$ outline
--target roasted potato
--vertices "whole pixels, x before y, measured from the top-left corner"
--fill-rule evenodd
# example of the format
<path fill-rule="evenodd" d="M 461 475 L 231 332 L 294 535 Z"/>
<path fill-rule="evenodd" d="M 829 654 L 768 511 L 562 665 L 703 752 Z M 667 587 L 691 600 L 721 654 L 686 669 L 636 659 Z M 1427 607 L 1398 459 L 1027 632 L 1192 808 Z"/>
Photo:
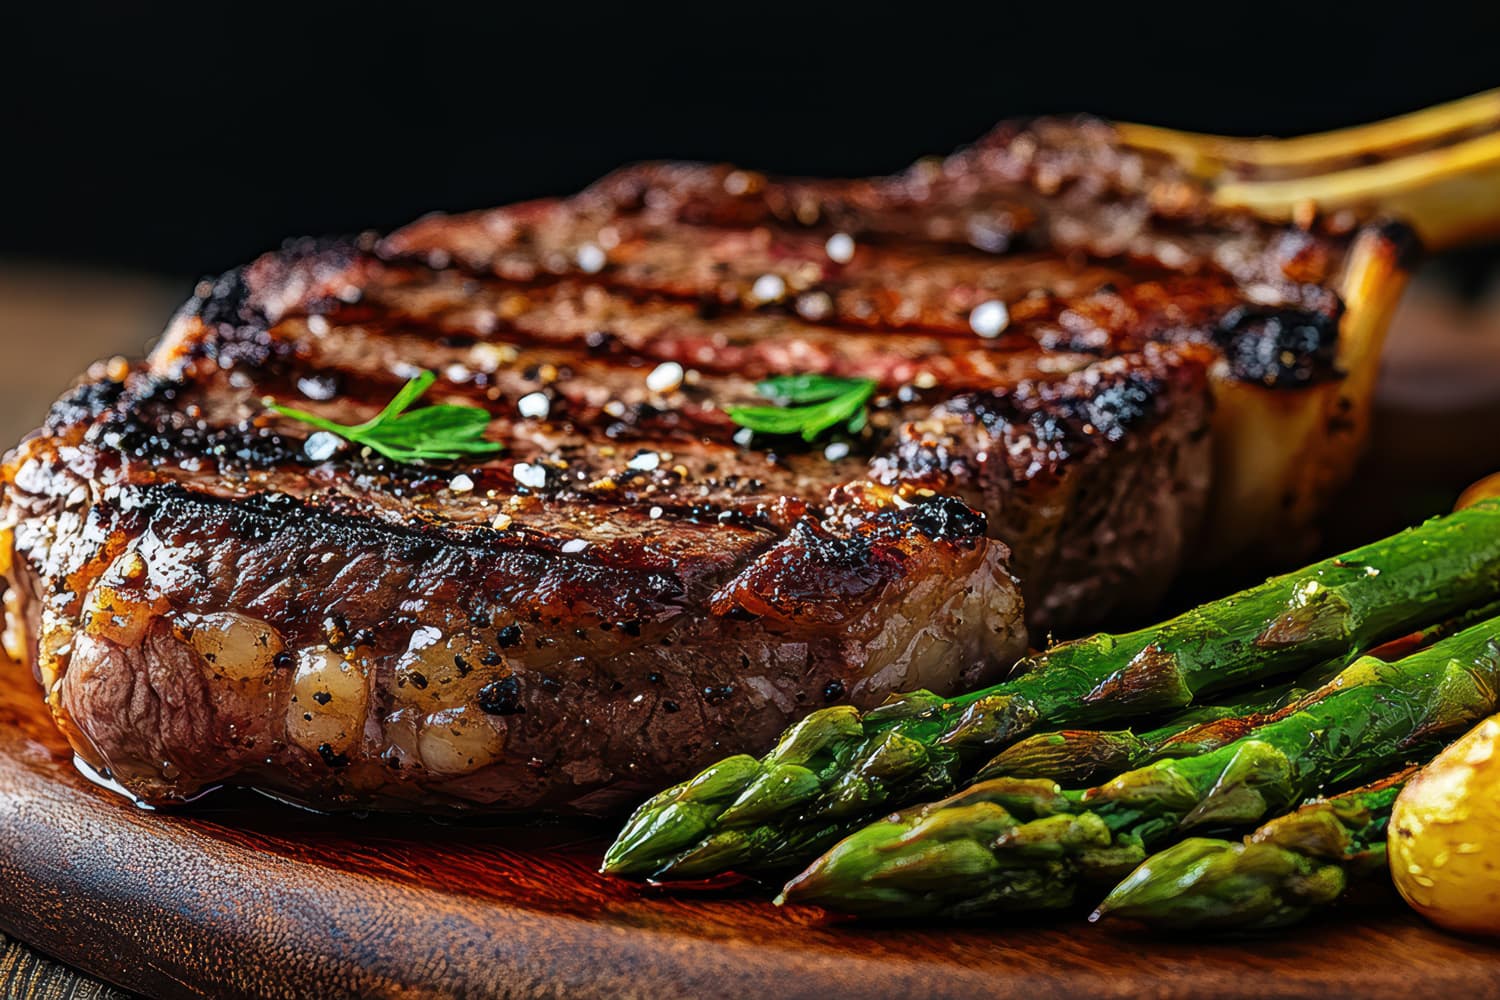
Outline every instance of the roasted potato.
<path fill-rule="evenodd" d="M 1389 830 L 1389 862 L 1393 881 L 1404 898 L 1422 915 L 1445 928 L 1467 933 L 1500 935 L 1500 717 L 1494 715 L 1445 750 L 1411 780 L 1395 803 Z"/>
<path fill-rule="evenodd" d="M 1491 497 L 1500 496 L 1500 474 L 1494 474 L 1476 482 L 1466 489 L 1455 504 L 1455 509 L 1461 509 L 1471 505 L 1479 500 Z"/>

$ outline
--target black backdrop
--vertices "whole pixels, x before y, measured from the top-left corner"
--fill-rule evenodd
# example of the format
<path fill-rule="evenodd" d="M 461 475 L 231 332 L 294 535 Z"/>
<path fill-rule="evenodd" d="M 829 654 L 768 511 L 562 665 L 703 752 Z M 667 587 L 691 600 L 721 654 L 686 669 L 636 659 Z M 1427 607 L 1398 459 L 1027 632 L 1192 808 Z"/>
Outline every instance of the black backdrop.
<path fill-rule="evenodd" d="M 0 163 L 6 195 L 0 254 L 191 274 L 223 269 L 293 234 L 391 227 L 426 210 L 467 208 L 575 189 L 623 161 L 661 157 L 726 159 L 775 171 L 832 174 L 882 171 L 961 144 L 1004 116 L 1073 110 L 1229 133 L 1292 133 L 1367 120 L 1500 84 L 1500 3 L 1255 3 L 960 5 L 703 4 L 685 10 L 619 3 L 594 8 L 553 2 L 528 7 L 348 4 L 208 5 L 171 10 L 119 1 L 106 4 L 37 4 L 1 16 Z"/>

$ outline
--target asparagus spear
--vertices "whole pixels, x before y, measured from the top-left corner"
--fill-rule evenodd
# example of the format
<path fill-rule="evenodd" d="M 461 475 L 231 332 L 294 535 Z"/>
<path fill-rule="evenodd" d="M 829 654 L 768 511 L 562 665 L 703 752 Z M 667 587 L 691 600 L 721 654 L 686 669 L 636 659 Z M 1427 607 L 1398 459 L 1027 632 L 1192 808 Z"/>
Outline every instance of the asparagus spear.
<path fill-rule="evenodd" d="M 1162 760 L 1085 791 L 1063 791 L 1051 782 L 998 779 L 976 785 L 944 801 L 910 809 L 870 825 L 841 841 L 785 887 L 782 898 L 866 915 L 966 917 L 1011 910 L 1070 906 L 1080 880 L 1120 877 L 1145 859 L 1146 851 L 1194 827 L 1246 826 L 1282 811 L 1317 789 L 1367 778 L 1436 749 L 1441 738 L 1494 711 L 1500 679 L 1500 619 L 1489 620 L 1394 663 L 1363 656 L 1293 712 L 1225 746 L 1199 756 Z"/>
<path fill-rule="evenodd" d="M 1314 800 L 1289 814 L 1272 820 L 1239 842 L 1192 837 L 1149 857 L 1110 893 L 1089 919 L 1115 915 L 1163 928 L 1198 930 L 1246 930 L 1274 928 L 1297 922 L 1318 907 L 1330 905 L 1343 895 L 1351 877 L 1385 870 L 1386 831 L 1397 794 L 1415 768 L 1408 768 L 1376 783 L 1327 798 Z"/>
<path fill-rule="evenodd" d="M 1046 778 L 1061 783 L 1085 784 L 1101 780 L 1164 756 L 1192 756 L 1221 746 L 1286 712 L 1295 710 L 1300 699 L 1322 686 L 1348 664 L 1347 658 L 1340 658 L 1305 671 L 1295 682 L 1256 691 L 1228 704 L 1190 708 L 1157 727 L 1140 732 L 1132 730 L 1063 730 L 1032 735 L 1005 749 L 973 775 L 976 782 L 996 777 Z M 1473 624 L 1500 615 L 1500 600 L 1377 646 L 1367 654 L 1387 661 L 1398 659 Z"/>
<path fill-rule="evenodd" d="M 996 686 L 948 700 L 926 691 L 905 695 L 865 714 L 843 705 L 813 713 L 789 729 L 766 757 L 733 756 L 643 803 L 606 853 L 602 868 L 606 873 L 663 879 L 702 877 L 729 869 L 778 867 L 807 859 L 880 810 L 951 790 L 975 758 L 1037 730 L 1184 707 L 1196 697 L 1283 675 L 1362 649 L 1492 599 L 1500 576 L 1500 500 L 1491 500 L 1201 607 L 1154 627 L 1121 635 L 1101 634 L 1055 646 L 1019 665 L 1020 675 Z"/>
<path fill-rule="evenodd" d="M 1280 684 L 1230 703 L 1190 708 L 1156 727 L 1138 732 L 1131 729 L 1105 730 L 1066 729 L 1029 736 L 1004 749 L 974 775 L 976 782 L 1004 776 L 1019 778 L 1044 778 L 1061 783 L 1085 784 L 1113 776 L 1154 760 L 1167 743 L 1207 732 L 1227 720 L 1258 719 L 1306 693 L 1302 689 Z"/>

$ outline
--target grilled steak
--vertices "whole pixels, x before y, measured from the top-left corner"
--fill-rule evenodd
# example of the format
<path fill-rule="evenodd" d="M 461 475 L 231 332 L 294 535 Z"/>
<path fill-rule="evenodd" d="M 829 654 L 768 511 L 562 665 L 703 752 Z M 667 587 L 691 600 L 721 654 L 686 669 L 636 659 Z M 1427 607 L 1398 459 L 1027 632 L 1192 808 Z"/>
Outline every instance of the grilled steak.
<path fill-rule="evenodd" d="M 1279 413 L 1310 399 L 1318 414 L 1339 392 L 1340 279 L 1359 240 L 1390 244 L 1386 233 L 1276 228 L 1212 210 L 1172 164 L 1120 148 L 1104 124 L 1044 122 L 1005 128 L 949 160 L 876 181 L 779 181 L 726 167 L 655 165 L 625 170 L 576 197 L 419 222 L 384 239 L 296 244 L 200 287 L 145 364 L 98 366 L 5 461 L 0 525 L 10 651 L 32 661 L 55 716 L 82 758 L 150 802 L 180 801 L 227 782 L 323 807 L 605 810 L 732 751 L 759 749 L 809 708 L 846 700 L 867 707 L 895 689 L 949 690 L 993 678 L 1025 649 L 1022 597 L 1034 635 L 1148 608 L 1188 558 L 1215 487 L 1215 421 L 1263 395 Z M 487 461 L 408 466 L 333 440 L 265 408 L 267 396 L 351 425 L 367 419 L 422 369 L 441 374 L 428 400 L 487 407 L 504 453 Z M 756 401 L 756 380 L 793 371 L 868 377 L 880 384 L 865 429 L 816 442 L 747 436 L 724 409 Z"/>

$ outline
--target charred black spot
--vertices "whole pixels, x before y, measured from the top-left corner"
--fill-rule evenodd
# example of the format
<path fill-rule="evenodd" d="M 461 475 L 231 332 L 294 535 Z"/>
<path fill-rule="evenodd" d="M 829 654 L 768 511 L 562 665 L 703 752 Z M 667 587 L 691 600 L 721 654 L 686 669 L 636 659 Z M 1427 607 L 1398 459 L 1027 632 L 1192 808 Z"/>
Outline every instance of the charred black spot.
<path fill-rule="evenodd" d="M 712 705 L 720 704 L 733 696 L 735 689 L 733 683 L 720 686 L 707 686 L 703 688 L 703 696 L 706 703 Z"/>
<path fill-rule="evenodd" d="M 681 706 L 675 701 L 669 699 L 665 699 L 660 703 L 663 710 L 669 713 L 675 713 L 680 711 Z"/>
<path fill-rule="evenodd" d="M 1304 386 L 1332 375 L 1338 343 L 1338 316 L 1301 310 L 1260 307 L 1239 307 L 1225 314 L 1214 337 L 1223 351 L 1232 375 L 1239 380 L 1259 383 L 1271 388 L 1292 388 Z"/>
<path fill-rule="evenodd" d="M 235 325 L 257 321 L 264 322 L 266 318 L 252 306 L 253 293 L 247 273 L 249 267 L 245 266 L 224 273 L 215 278 L 201 280 L 193 297 L 184 308 L 184 314 L 195 315 L 207 325 Z"/>
<path fill-rule="evenodd" d="M 513 623 L 499 629 L 497 633 L 497 642 L 501 648 L 509 648 L 519 644 L 522 639 L 522 631 L 519 625 Z"/>
<path fill-rule="evenodd" d="M 1162 386 L 1156 380 L 1137 372 L 1131 372 L 1127 377 L 1102 387 L 1087 401 L 1087 422 L 1110 441 L 1119 441 L 1128 430 L 1153 414 L 1155 402 Z"/>
<path fill-rule="evenodd" d="M 956 413 L 971 413 L 996 437 L 1005 438 L 1019 431 L 1044 448 L 1035 449 L 1055 462 L 1098 446 L 1102 442 L 1118 442 L 1133 428 L 1155 418 L 1163 395 L 1163 379 L 1155 373 L 1137 368 L 1122 372 L 1101 372 L 1086 379 L 1066 381 L 1038 392 L 1018 392 L 1006 387 L 959 398 L 950 404 Z"/>
<path fill-rule="evenodd" d="M 955 497 L 935 496 L 912 508 L 911 524 L 925 536 L 935 541 L 966 541 L 984 537 L 987 529 L 986 515 L 975 510 Z"/>
<path fill-rule="evenodd" d="M 98 381 L 87 382 L 76 387 L 53 404 L 46 419 L 47 430 L 55 433 L 63 427 L 90 422 L 111 408 L 123 396 L 124 384 L 106 379 Z"/>
<path fill-rule="evenodd" d="M 317 704 L 325 706 L 329 704 L 332 700 L 331 692 L 326 691 L 318 691 L 313 693 L 312 698 Z"/>
<path fill-rule="evenodd" d="M 1408 224 L 1400 221 L 1387 219 L 1377 223 L 1378 231 L 1394 249 L 1396 266 L 1404 271 L 1411 272 L 1420 264 L 1424 254 L 1424 248 L 1418 235 Z"/>
<path fill-rule="evenodd" d="M 525 712 L 524 706 L 520 702 L 520 684 L 516 677 L 512 676 L 487 684 L 478 691 L 478 705 L 486 714 L 506 716 Z"/>
<path fill-rule="evenodd" d="M 631 637 L 639 637 L 642 632 L 642 626 L 640 620 L 633 619 L 616 623 L 616 626 L 627 635 Z"/>
<path fill-rule="evenodd" d="M 139 460 L 200 458 L 206 456 L 216 460 L 221 468 L 265 469 L 287 464 L 307 464 L 301 444 L 247 422 L 229 426 L 208 428 L 187 420 L 182 414 L 167 411 L 137 400 L 127 413 L 112 414 L 89 431 L 88 440 Z"/>
<path fill-rule="evenodd" d="M 825 702 L 831 703 L 836 701 L 843 697 L 845 693 L 845 686 L 840 680 L 832 680 L 824 687 L 822 692 Z"/>
<path fill-rule="evenodd" d="M 292 669 L 296 663 L 291 653 L 284 651 L 276 653 L 271 660 L 273 668 L 280 670 Z"/>
<path fill-rule="evenodd" d="M 341 768 L 349 766 L 349 758 L 345 754 L 336 752 L 330 743 L 321 743 L 317 748 L 317 752 L 327 766 L 331 768 Z"/>
<path fill-rule="evenodd" d="M 299 278 L 310 286 L 317 286 L 318 281 L 348 267 L 359 254 L 359 248 L 347 237 L 293 239 L 286 242 L 281 249 L 250 264 L 200 282 L 196 294 L 184 308 L 183 315 L 195 316 L 207 325 L 231 328 L 261 328 L 280 320 L 280 315 L 271 315 L 259 290 L 284 288 Z M 321 303 L 305 301 L 296 304 L 311 313 Z"/>
<path fill-rule="evenodd" d="M 418 690 L 425 690 L 429 683 L 427 678 L 422 673 L 413 671 L 408 674 L 408 680 L 411 685 Z"/>

